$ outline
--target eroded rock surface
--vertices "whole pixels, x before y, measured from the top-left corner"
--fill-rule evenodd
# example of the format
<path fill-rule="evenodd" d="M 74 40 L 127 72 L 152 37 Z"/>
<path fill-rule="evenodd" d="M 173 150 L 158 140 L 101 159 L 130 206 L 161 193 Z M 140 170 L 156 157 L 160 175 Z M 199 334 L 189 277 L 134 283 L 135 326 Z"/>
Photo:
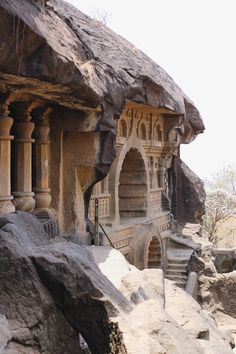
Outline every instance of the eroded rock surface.
<path fill-rule="evenodd" d="M 169 281 L 163 278 L 162 270 L 152 269 L 146 269 L 142 271 L 129 266 L 127 262 L 119 257 L 119 264 L 121 264 L 120 281 L 118 281 L 118 273 L 115 267 L 110 269 L 111 262 L 110 257 L 112 252 L 118 251 L 111 251 L 107 248 L 99 249 L 94 247 L 93 254 L 100 254 L 94 259 L 97 259 L 98 265 L 104 274 L 113 282 L 119 283 L 119 289 L 125 297 L 135 305 L 134 309 L 129 315 L 128 322 L 124 323 L 122 317 L 120 324 L 129 353 L 154 353 L 158 354 L 171 353 L 175 354 L 180 353 L 228 354 L 232 353 L 233 341 L 229 333 L 223 332 L 218 328 L 215 320 L 206 313 L 195 300 L 184 291 Z M 124 276 L 124 269 L 128 271 Z"/>
<path fill-rule="evenodd" d="M 235 301 L 236 279 L 236 271 L 233 271 L 234 267 L 235 250 L 215 249 L 210 242 L 207 246 L 206 242 L 197 252 L 194 252 L 190 260 L 189 267 L 189 272 L 194 272 L 198 274 L 198 281 L 199 285 L 198 294 L 198 300 L 204 310 L 208 312 L 216 321 L 219 327 L 231 334 L 236 341 L 236 312 Z M 232 348 L 234 345 L 232 340 L 232 342 Z"/>

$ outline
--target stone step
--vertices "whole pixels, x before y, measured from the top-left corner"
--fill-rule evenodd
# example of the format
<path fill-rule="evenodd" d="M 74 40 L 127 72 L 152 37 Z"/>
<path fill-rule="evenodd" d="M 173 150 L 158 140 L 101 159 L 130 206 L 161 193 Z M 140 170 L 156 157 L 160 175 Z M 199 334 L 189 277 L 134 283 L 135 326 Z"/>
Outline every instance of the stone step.
<path fill-rule="evenodd" d="M 184 280 L 177 280 L 169 279 L 169 278 L 165 276 L 165 279 L 171 280 L 174 284 L 184 289 L 185 289 L 186 285 L 186 281 Z"/>
<path fill-rule="evenodd" d="M 174 274 L 168 274 L 167 276 L 167 273 L 165 277 L 170 280 L 177 281 L 185 282 L 187 281 L 187 277 L 186 275 Z"/>
<path fill-rule="evenodd" d="M 149 251 L 148 254 L 148 255 L 152 256 L 153 255 L 158 255 L 156 254 L 161 255 L 161 251 L 159 250 L 151 250 L 153 251 Z"/>
<path fill-rule="evenodd" d="M 155 262 L 160 263 L 161 257 L 159 256 L 160 257 L 157 256 L 153 257 L 155 256 L 151 257 L 149 255 L 148 259 L 148 263 L 153 262 Z"/>
<path fill-rule="evenodd" d="M 179 282 L 174 283 L 179 287 L 185 290 L 186 284 L 185 282 L 181 283 Z"/>
<path fill-rule="evenodd" d="M 157 253 L 151 254 L 149 252 L 148 256 L 148 260 L 151 261 L 154 259 L 154 260 L 157 259 L 161 259 L 161 253 Z"/>
<path fill-rule="evenodd" d="M 154 243 L 150 244 L 149 249 L 161 248 L 159 243 L 153 244 Z"/>
<path fill-rule="evenodd" d="M 168 258 L 168 264 L 185 264 L 187 265 L 189 261 L 189 259 L 183 258 Z"/>
<path fill-rule="evenodd" d="M 158 250 L 161 251 L 161 247 L 160 247 L 154 246 L 156 247 L 149 247 L 149 250 L 150 252 Z"/>
<path fill-rule="evenodd" d="M 148 262 L 148 268 L 159 268 L 161 266 L 160 262 Z"/>
<path fill-rule="evenodd" d="M 157 249 L 161 250 L 161 247 L 157 245 L 153 246 L 149 246 L 149 250 L 151 251 L 152 250 L 156 250 Z"/>
<path fill-rule="evenodd" d="M 173 274 L 182 275 L 187 275 L 187 269 L 176 269 L 178 268 L 174 269 L 171 269 L 167 268 L 166 273 L 166 275 L 175 275 Z"/>
<path fill-rule="evenodd" d="M 157 253 L 161 254 L 161 250 L 158 248 L 157 249 L 153 249 L 149 250 L 151 249 L 148 250 L 148 254 L 157 254 Z"/>
<path fill-rule="evenodd" d="M 148 263 L 148 269 L 161 269 L 161 265 L 160 264 L 154 265 L 149 265 Z"/>
<path fill-rule="evenodd" d="M 172 264 L 168 263 L 167 269 L 174 269 L 172 270 L 176 269 L 180 269 L 187 270 L 188 266 L 187 264 L 183 264 L 173 263 Z"/>

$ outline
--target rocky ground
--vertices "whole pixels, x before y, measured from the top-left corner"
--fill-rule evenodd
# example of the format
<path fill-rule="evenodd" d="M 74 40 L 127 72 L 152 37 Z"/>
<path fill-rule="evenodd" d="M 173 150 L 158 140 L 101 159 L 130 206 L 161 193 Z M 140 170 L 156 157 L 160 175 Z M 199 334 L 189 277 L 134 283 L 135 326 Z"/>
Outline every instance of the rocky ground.
<path fill-rule="evenodd" d="M 232 354 L 233 340 L 231 336 L 217 327 L 215 320 L 208 313 L 216 309 L 220 314 L 219 302 L 213 307 L 213 300 L 222 288 L 227 292 L 228 298 L 224 298 L 224 293 L 220 300 L 226 315 L 231 317 L 234 306 L 234 276 L 227 275 L 226 282 L 221 282 L 216 276 L 217 281 L 213 282 L 203 274 L 201 280 L 205 285 L 205 294 L 209 291 L 208 297 L 202 296 L 203 308 L 188 294 L 163 277 L 162 270 L 148 269 L 141 271 L 129 265 L 119 252 L 105 247 L 87 247 L 80 245 L 79 241 L 67 242 L 62 238 L 50 241 L 35 218 L 31 215 L 24 213 L 10 215 L 6 218 L 1 218 L 0 245 L 0 353 L 9 354 L 46 354 L 89 353 L 81 339 L 81 333 L 93 354 L 103 354 L 109 353 L 150 354 L 191 354 Z M 195 263 L 199 264 L 199 256 Z"/>

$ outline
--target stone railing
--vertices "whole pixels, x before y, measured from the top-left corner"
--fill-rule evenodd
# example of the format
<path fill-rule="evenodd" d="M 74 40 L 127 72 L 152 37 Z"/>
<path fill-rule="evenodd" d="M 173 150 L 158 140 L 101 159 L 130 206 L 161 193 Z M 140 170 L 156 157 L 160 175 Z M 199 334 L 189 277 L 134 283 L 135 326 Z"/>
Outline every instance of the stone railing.
<path fill-rule="evenodd" d="M 127 254 L 128 254 L 129 250 L 132 240 L 133 236 L 134 236 L 133 231 L 133 226 L 129 226 L 129 227 L 119 230 L 112 234 L 112 242 L 115 248 L 121 251 L 124 255 Z M 109 245 L 109 243 L 104 237 L 104 245 Z"/>
<path fill-rule="evenodd" d="M 162 194 L 162 190 L 160 187 L 158 190 L 150 191 L 149 196 L 149 207 L 153 209 L 155 211 L 160 211 L 161 209 L 161 202 Z"/>
<path fill-rule="evenodd" d="M 158 218 L 158 225 L 159 231 L 160 233 L 171 229 L 172 227 L 172 217 L 171 213 L 168 212 L 167 214 L 163 215 Z"/>
<path fill-rule="evenodd" d="M 57 218 L 56 218 L 48 213 L 49 212 L 45 211 L 36 215 L 37 218 L 43 226 L 45 231 L 49 237 L 49 238 L 53 238 L 59 235 L 60 233 L 59 226 Z"/>
<path fill-rule="evenodd" d="M 92 195 L 91 199 L 90 200 L 89 211 L 88 213 L 89 219 L 93 221 L 95 216 L 95 201 L 96 197 L 98 199 L 99 207 L 98 206 L 99 212 L 99 218 L 101 219 L 106 218 L 110 216 L 110 194 L 102 194 L 98 195 Z"/>

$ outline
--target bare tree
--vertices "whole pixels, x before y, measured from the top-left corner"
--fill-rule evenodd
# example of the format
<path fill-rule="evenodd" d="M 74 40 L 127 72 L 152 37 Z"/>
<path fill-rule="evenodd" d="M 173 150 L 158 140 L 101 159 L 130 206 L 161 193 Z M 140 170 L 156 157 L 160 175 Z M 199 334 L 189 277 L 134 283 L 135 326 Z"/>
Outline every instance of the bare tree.
<path fill-rule="evenodd" d="M 231 194 L 236 196 L 236 165 L 234 164 L 232 164 L 225 167 L 221 170 L 213 177 L 212 184 L 214 188 L 221 189 L 226 191 Z"/>
<path fill-rule="evenodd" d="M 206 206 L 206 213 L 203 220 L 205 228 L 209 236 L 209 240 L 215 244 L 219 241 L 217 234 L 218 227 L 228 218 L 236 215 L 236 197 L 231 195 L 223 190 L 214 190 L 216 191 L 208 192 L 207 194 L 205 206 Z"/>
<path fill-rule="evenodd" d="M 90 12 L 90 16 L 95 19 L 104 24 L 105 25 L 107 25 L 110 20 L 110 19 L 112 15 L 107 10 L 103 9 L 95 8 L 97 9 L 95 9 Z"/>

